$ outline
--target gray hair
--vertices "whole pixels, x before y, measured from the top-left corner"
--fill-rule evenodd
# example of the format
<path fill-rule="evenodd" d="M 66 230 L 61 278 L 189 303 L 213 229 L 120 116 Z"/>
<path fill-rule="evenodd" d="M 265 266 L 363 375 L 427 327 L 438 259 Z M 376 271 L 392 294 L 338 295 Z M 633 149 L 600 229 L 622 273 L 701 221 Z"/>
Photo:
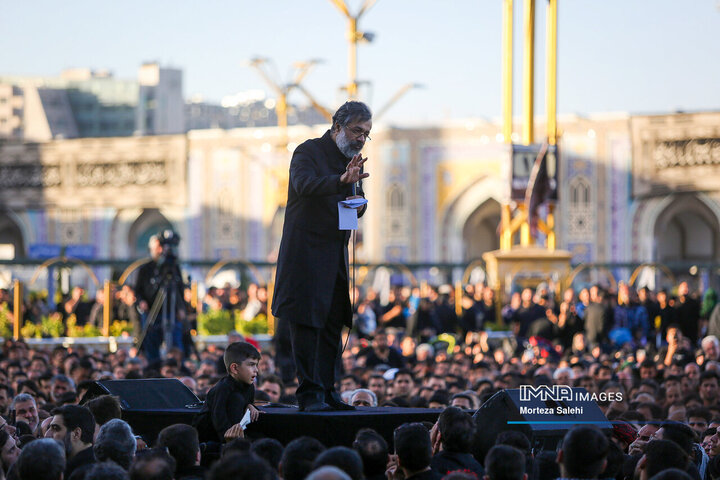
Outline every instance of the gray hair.
<path fill-rule="evenodd" d="M 553 373 L 553 379 L 556 380 L 564 373 L 568 373 L 569 377 L 571 380 L 575 378 L 574 371 L 569 367 L 560 367 L 562 368 L 557 368 Z"/>
<path fill-rule="evenodd" d="M 61 374 L 57 374 L 52 377 L 50 382 L 52 386 L 53 385 L 57 382 L 67 383 L 71 386 L 74 391 L 76 387 L 74 380 L 71 378 L 65 375 Z"/>
<path fill-rule="evenodd" d="M 34 397 L 27 393 L 20 393 L 14 397 L 12 402 L 11 405 L 10 410 L 15 410 L 15 407 L 17 403 L 21 402 L 32 401 L 35 406 L 37 407 L 37 405 L 36 401 Z"/>
<path fill-rule="evenodd" d="M 84 480 L 128 480 L 129 478 L 128 472 L 114 462 L 109 461 L 107 462 L 95 463 L 87 472 L 84 477 Z"/>
<path fill-rule="evenodd" d="M 374 407 L 378 405 L 377 397 L 375 393 L 372 391 L 368 389 L 362 388 L 360 388 L 353 391 L 351 397 L 351 403 L 355 396 L 359 393 L 365 393 L 370 395 L 372 400 L 372 406 Z"/>
<path fill-rule="evenodd" d="M 93 449 L 98 461 L 112 460 L 126 470 L 130 469 L 129 468 L 136 450 L 136 440 L 130 426 L 124 421 L 120 419 L 112 419 L 103 425 L 99 431 Z"/>
<path fill-rule="evenodd" d="M 352 480 L 350 476 L 346 473 L 337 467 L 333 466 L 323 466 L 312 472 L 306 477 L 306 480 Z"/>
<path fill-rule="evenodd" d="M 711 343 L 715 345 L 716 349 L 720 349 L 720 342 L 716 336 L 714 335 L 708 335 L 702 339 L 701 344 L 702 348 L 705 349 L 707 345 Z"/>
<path fill-rule="evenodd" d="M 58 480 L 61 478 L 66 466 L 66 461 L 65 454 L 59 442 L 48 438 L 44 438 L 35 440 L 24 446 L 17 460 L 16 465 L 19 480 Z"/>
<path fill-rule="evenodd" d="M 332 118 L 332 129 L 337 130 L 341 127 L 345 127 L 353 121 L 360 122 L 364 122 L 369 120 L 372 118 L 372 114 L 368 106 L 362 102 L 354 101 L 347 101 L 336 111 Z"/>

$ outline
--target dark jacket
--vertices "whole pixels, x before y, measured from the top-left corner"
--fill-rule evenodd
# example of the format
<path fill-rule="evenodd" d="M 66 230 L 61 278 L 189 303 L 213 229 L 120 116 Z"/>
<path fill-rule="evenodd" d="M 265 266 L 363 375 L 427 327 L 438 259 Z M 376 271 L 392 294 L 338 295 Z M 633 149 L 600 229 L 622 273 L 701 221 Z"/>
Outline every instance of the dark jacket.
<path fill-rule="evenodd" d="M 338 203 L 353 194 L 352 186 L 339 182 L 349 160 L 339 150 L 329 131 L 323 137 L 305 141 L 294 151 L 290 166 L 288 196 L 282 238 L 278 255 L 275 290 L 271 312 L 276 316 L 296 323 L 318 328 L 322 327 L 329 313 L 338 272 L 343 272 L 347 277 L 348 255 L 347 246 L 351 231 L 338 230 Z M 350 327 L 352 319 L 352 312 L 348 291 L 342 322 Z M 361 188 L 356 191 L 356 195 L 363 195 Z M 365 212 L 364 208 L 358 211 L 359 216 Z"/>
<path fill-rule="evenodd" d="M 90 468 L 96 463 L 96 456 L 95 458 L 93 447 L 91 446 L 79 452 L 71 459 L 67 463 L 64 478 L 69 480 L 82 479 Z"/>
<path fill-rule="evenodd" d="M 443 476 L 432 470 L 428 470 L 409 477 L 405 480 L 441 480 Z"/>
<path fill-rule="evenodd" d="M 205 468 L 199 465 L 194 465 L 189 467 L 181 469 L 179 467 L 176 471 L 175 478 L 177 480 L 204 480 L 206 471 Z"/>
<path fill-rule="evenodd" d="M 432 457 L 431 464 L 432 469 L 443 476 L 450 472 L 459 470 L 472 472 L 476 474 L 478 478 L 482 478 L 484 474 L 484 470 L 481 464 L 469 453 L 465 453 L 441 451 Z"/>
<path fill-rule="evenodd" d="M 241 421 L 246 409 L 254 400 L 254 385 L 250 384 L 244 384 L 236 381 L 228 375 L 221 379 L 218 383 L 209 390 L 204 404 L 199 415 L 208 413 L 218 441 L 222 442 L 226 431 L 231 427 Z"/>

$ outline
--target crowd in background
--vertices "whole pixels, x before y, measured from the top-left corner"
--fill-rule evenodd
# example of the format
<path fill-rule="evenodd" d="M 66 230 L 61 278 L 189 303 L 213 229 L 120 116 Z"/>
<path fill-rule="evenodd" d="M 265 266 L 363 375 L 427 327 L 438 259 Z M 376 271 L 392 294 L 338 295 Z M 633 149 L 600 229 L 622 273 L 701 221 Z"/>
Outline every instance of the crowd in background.
<path fill-rule="evenodd" d="M 220 344 L 196 349 L 188 356 L 175 347 L 161 360 L 150 364 L 142 351 L 121 349 L 108 354 L 79 347 L 30 350 L 24 342 L 5 341 L 0 362 L 0 470 L 12 478 L 60 478 L 27 473 L 41 464 L 43 473 L 54 472 L 48 462 L 61 459 L 66 478 L 306 478 L 451 478 L 523 479 L 542 480 L 559 477 L 590 478 L 639 478 L 672 473 L 668 478 L 720 479 L 720 348 L 717 297 L 712 290 L 693 293 L 684 281 L 671 291 L 634 290 L 622 282 L 615 293 L 596 286 L 575 292 L 569 289 L 557 298 L 547 285 L 518 292 L 498 310 L 493 289 L 480 284 L 465 287 L 458 316 L 453 291 L 448 286 L 428 289 L 396 288 L 383 298 L 371 290 L 355 292 L 355 324 L 338 365 L 338 388 L 347 402 L 359 407 L 434 408 L 443 410 L 437 425 L 406 425 L 397 431 L 390 452 L 383 438 L 371 430 L 360 431 L 352 448 L 328 448 L 306 436 L 285 445 L 266 439 L 239 438 L 225 445 L 221 458 L 201 444 L 194 428 L 177 424 L 148 447 L 122 419 L 118 399 L 100 397 L 79 408 L 77 404 L 96 379 L 178 378 L 201 399 L 226 374 Z M 623 393 L 597 404 L 614 426 L 609 436 L 590 426 L 569 431 L 562 453 L 535 451 L 528 438 L 516 432 L 504 432 L 496 442 L 505 445 L 479 455 L 473 448 L 475 423 L 470 416 L 498 391 L 526 384 L 580 386 L 594 393 Z M 280 319 L 273 343 L 255 343 L 262 351 L 255 388 L 255 404 L 294 404 L 295 380 L 286 329 Z M 235 308 L 248 320 L 266 312 L 267 291 L 257 285 L 243 291 L 233 288 L 210 289 L 203 300 L 204 310 Z M 75 293 L 58 307 L 76 313 L 84 297 Z M 133 290 L 125 286 L 116 293 L 132 309 Z M 36 440 L 41 437 L 54 438 L 64 446 L 58 454 L 51 443 Z M 237 332 L 230 332 L 228 342 L 243 339 Z M 150 471 L 165 472 L 170 476 L 150 476 Z M 12 301 L 5 291 L 0 303 Z M 338 466 L 344 474 L 326 466 Z"/>

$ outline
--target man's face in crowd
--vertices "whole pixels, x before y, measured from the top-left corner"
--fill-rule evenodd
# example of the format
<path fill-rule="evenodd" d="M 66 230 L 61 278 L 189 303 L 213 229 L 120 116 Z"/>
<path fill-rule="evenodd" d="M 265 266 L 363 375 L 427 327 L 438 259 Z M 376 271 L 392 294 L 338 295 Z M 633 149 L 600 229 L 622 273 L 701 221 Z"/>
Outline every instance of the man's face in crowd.
<path fill-rule="evenodd" d="M 707 454 L 712 457 L 716 455 L 718 448 L 717 436 L 713 432 L 712 434 L 705 436 L 702 441 L 701 445 Z"/>
<path fill-rule="evenodd" d="M 666 396 L 665 403 L 668 407 L 674 403 L 682 400 L 682 397 L 680 389 L 677 385 L 666 389 Z"/>
<path fill-rule="evenodd" d="M 580 381 L 578 386 L 584 388 L 589 392 L 594 392 L 595 390 L 595 383 L 593 379 L 589 377 L 586 377 Z"/>
<path fill-rule="evenodd" d="M 471 403 L 468 398 L 462 397 L 457 397 L 457 398 L 452 399 L 451 406 L 456 407 L 463 409 L 471 409 L 472 407 Z"/>
<path fill-rule="evenodd" d="M 708 428 L 708 422 L 702 417 L 693 417 L 688 417 L 688 424 L 696 433 L 697 431 L 698 436 L 702 435 L 704 431 Z"/>
<path fill-rule="evenodd" d="M 444 376 L 448 374 L 450 369 L 450 364 L 447 362 L 441 362 L 436 364 L 433 373 L 438 376 Z"/>
<path fill-rule="evenodd" d="M 275 371 L 275 366 L 273 358 L 265 354 L 261 356 L 261 358 L 258 367 L 261 375 L 273 374 Z"/>
<path fill-rule="evenodd" d="M 685 366 L 684 371 L 685 375 L 691 380 L 695 385 L 699 379 L 700 373 L 700 369 L 698 365 L 694 363 L 689 363 Z"/>
<path fill-rule="evenodd" d="M 387 334 L 380 333 L 374 336 L 373 345 L 376 351 L 385 353 L 388 349 L 388 343 Z"/>
<path fill-rule="evenodd" d="M 428 380 L 427 385 L 428 387 L 435 391 L 446 388 L 446 383 L 443 379 L 435 377 L 432 377 Z"/>
<path fill-rule="evenodd" d="M 339 149 L 347 158 L 351 158 L 362 150 L 369 135 L 372 128 L 372 121 L 368 120 L 364 122 L 350 121 L 347 126 L 339 128 L 335 140 Z"/>
<path fill-rule="evenodd" d="M 599 382 L 607 380 L 610 380 L 611 376 L 611 373 L 609 369 L 605 368 L 602 368 L 597 370 L 596 377 L 597 381 Z"/>
<path fill-rule="evenodd" d="M 717 345 L 713 342 L 708 342 L 703 346 L 703 351 L 707 360 L 718 360 L 718 350 Z"/>
<path fill-rule="evenodd" d="M 395 376 L 393 384 L 393 394 L 396 396 L 407 396 L 411 394 L 414 386 L 412 379 L 410 376 L 411 375 L 404 374 Z"/>
<path fill-rule="evenodd" d="M 370 378 L 368 385 L 368 389 L 372 391 L 377 397 L 379 399 L 383 398 L 385 394 L 385 383 L 384 379 L 378 378 Z"/>
<path fill-rule="evenodd" d="M 17 446 L 16 440 L 13 436 L 9 436 L 7 440 L 0 450 L 0 457 L 2 461 L 3 466 L 7 469 L 15 463 L 20 453 L 20 450 Z"/>
<path fill-rule="evenodd" d="M 22 420 L 29 424 L 30 427 L 34 432 L 38 425 L 39 419 L 37 409 L 34 401 L 30 400 L 25 401 L 21 401 L 16 403 L 15 407 L 16 413 L 16 417 L 18 420 Z"/>
<path fill-rule="evenodd" d="M 266 381 L 261 385 L 260 390 L 266 393 L 269 397 L 271 402 L 275 403 L 279 402 L 281 394 L 282 394 L 280 385 L 276 383 Z"/>
<path fill-rule="evenodd" d="M 655 378 L 655 374 L 656 372 L 654 367 L 641 367 L 640 370 L 640 378 L 643 379 L 653 379 Z"/>
<path fill-rule="evenodd" d="M 178 376 L 177 369 L 175 366 L 169 365 L 163 365 L 160 371 L 161 375 L 165 378 L 174 378 Z"/>
<path fill-rule="evenodd" d="M 7 390 L 1 389 L 0 390 L 0 414 L 4 414 L 7 410 L 8 405 L 10 400 L 7 393 Z"/>
<path fill-rule="evenodd" d="M 565 385 L 572 386 L 572 381 L 570 377 L 570 372 L 568 371 L 563 371 L 558 375 L 556 380 L 554 382 L 558 385 Z"/>
<path fill-rule="evenodd" d="M 358 386 L 354 379 L 349 377 L 341 380 L 341 389 L 340 387 L 341 392 L 350 391 L 354 390 L 358 388 Z"/>
<path fill-rule="evenodd" d="M 69 453 L 70 444 L 69 440 L 68 431 L 65 425 L 63 415 L 54 415 L 45 434 L 45 438 L 51 438 L 64 445 L 67 453 Z"/>
<path fill-rule="evenodd" d="M 717 400 L 718 396 L 718 383 L 716 378 L 705 378 L 701 383 L 699 392 L 701 397 L 704 401 L 713 402 L 713 403 Z"/>
<path fill-rule="evenodd" d="M 196 384 L 196 393 L 200 393 L 205 394 L 209 389 L 209 379 L 205 378 L 198 378 Z"/>
<path fill-rule="evenodd" d="M 54 384 L 52 384 L 51 391 L 51 396 L 54 401 L 56 401 L 65 393 L 71 390 L 71 387 L 69 383 L 60 380 L 56 380 Z"/>
<path fill-rule="evenodd" d="M 358 406 L 369 407 L 373 406 L 372 396 L 366 392 L 361 391 L 352 396 L 352 406 Z"/>

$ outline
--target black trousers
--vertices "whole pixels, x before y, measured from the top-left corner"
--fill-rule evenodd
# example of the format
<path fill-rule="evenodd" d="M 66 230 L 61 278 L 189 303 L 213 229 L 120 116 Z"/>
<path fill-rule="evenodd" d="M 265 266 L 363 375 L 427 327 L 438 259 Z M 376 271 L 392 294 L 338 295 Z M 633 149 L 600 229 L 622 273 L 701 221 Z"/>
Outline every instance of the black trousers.
<path fill-rule="evenodd" d="M 348 294 L 348 288 L 347 277 L 339 271 L 334 288 L 332 303 L 327 317 L 322 328 L 316 328 L 300 324 L 295 321 L 291 320 L 290 325 L 291 341 L 299 385 L 296 394 L 300 406 L 323 401 L 326 393 L 334 391 L 336 366 L 338 362 L 341 348 L 341 336 L 343 323 L 343 316 L 347 310 Z"/>

